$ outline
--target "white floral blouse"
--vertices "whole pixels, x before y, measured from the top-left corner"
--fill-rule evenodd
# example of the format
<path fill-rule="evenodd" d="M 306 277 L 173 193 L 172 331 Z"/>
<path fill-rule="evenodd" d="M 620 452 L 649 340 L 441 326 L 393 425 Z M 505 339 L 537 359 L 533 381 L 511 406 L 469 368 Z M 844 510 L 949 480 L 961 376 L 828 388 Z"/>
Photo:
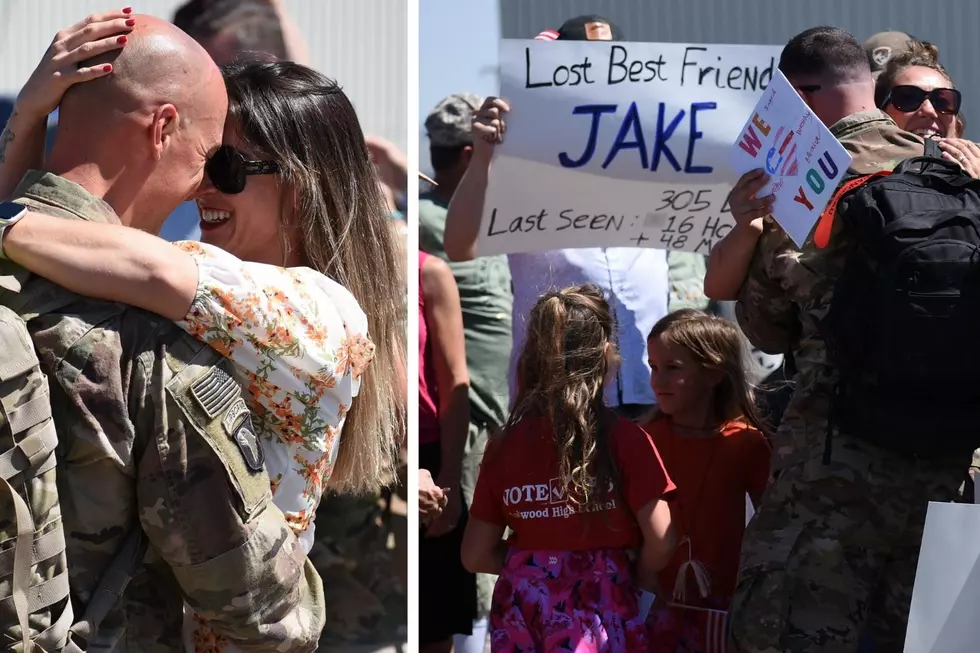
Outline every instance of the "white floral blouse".
<path fill-rule="evenodd" d="M 231 360 L 251 408 L 256 432 L 263 441 L 267 468 L 272 482 L 273 500 L 285 515 L 307 554 L 313 545 L 313 517 L 336 459 L 340 432 L 353 399 L 358 393 L 362 375 L 372 359 L 375 347 L 367 337 L 367 317 L 351 293 L 338 283 L 309 268 L 285 268 L 243 261 L 218 248 L 190 240 L 174 243 L 195 258 L 199 269 L 198 291 L 187 316 L 178 325 Z"/>

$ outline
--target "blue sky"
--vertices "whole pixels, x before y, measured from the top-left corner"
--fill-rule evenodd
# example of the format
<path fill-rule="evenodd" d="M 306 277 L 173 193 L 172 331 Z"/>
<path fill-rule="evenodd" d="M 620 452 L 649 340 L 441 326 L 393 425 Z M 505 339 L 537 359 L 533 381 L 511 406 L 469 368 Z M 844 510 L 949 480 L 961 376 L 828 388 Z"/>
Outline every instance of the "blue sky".
<path fill-rule="evenodd" d="M 419 115 L 422 123 L 431 110 L 442 98 L 455 92 L 470 92 L 484 96 L 498 93 L 499 87 L 494 70 L 496 66 L 499 36 L 499 13 L 497 0 L 421 0 L 419 5 Z M 420 143 L 420 167 L 428 169 L 428 143 L 423 130 Z"/>

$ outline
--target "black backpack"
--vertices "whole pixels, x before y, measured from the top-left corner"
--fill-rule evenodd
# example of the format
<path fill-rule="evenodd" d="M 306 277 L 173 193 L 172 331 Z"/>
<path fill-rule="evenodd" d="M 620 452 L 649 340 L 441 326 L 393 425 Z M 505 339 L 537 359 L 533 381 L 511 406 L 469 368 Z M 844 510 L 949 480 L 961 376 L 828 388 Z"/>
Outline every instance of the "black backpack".
<path fill-rule="evenodd" d="M 827 209 L 846 225 L 849 250 L 823 326 L 831 362 L 839 374 L 828 433 L 827 458 L 834 429 L 896 451 L 926 458 L 970 453 L 980 445 L 980 181 L 968 176 L 955 164 L 941 158 L 937 143 L 927 139 L 925 155 L 901 162 L 894 171 L 846 180 Z"/>

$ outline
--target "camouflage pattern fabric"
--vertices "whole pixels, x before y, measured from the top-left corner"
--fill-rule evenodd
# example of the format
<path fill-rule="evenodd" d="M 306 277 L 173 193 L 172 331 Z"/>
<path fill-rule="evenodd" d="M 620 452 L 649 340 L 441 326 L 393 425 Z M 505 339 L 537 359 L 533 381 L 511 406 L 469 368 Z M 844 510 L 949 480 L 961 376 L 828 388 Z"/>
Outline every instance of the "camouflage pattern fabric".
<path fill-rule="evenodd" d="M 668 313 L 683 309 L 689 309 L 706 310 L 711 302 L 705 294 L 703 286 L 706 273 L 706 256 L 690 252 L 667 251 L 669 292 L 668 303 Z"/>
<path fill-rule="evenodd" d="M 388 530 L 383 520 L 385 501 L 380 495 L 352 496 L 331 494 L 324 496 L 317 510 L 315 541 L 310 557 L 323 580 L 326 603 L 329 607 L 321 639 L 322 650 L 330 650 L 330 646 L 382 644 L 404 641 L 407 618 L 406 592 L 401 583 L 395 551 L 388 544 Z"/>
<path fill-rule="evenodd" d="M 225 359 L 165 319 L 141 310 L 80 297 L 7 263 L 0 276 L 7 274 L 0 302 L 22 314 L 41 314 L 28 327 L 49 385 L 59 445 L 57 474 L 63 515 L 72 604 L 87 605 L 103 573 L 133 529 L 141 529 L 149 545 L 145 566 L 88 644 L 88 650 L 179 651 L 184 600 L 219 634 L 245 651 L 314 651 L 324 619 L 323 589 L 319 578 L 271 497 L 269 475 L 244 449 L 260 446 L 252 431 L 250 415 Z M 14 194 L 22 204 L 56 216 L 100 222 L 119 222 L 110 207 L 75 184 L 47 173 L 30 172 Z M 50 626 L 51 611 L 38 613 L 37 628 Z M 72 300 L 54 312 L 44 313 L 52 299 L 64 304 L 66 295 Z"/>
<path fill-rule="evenodd" d="M 774 354 L 792 352 L 797 369 L 794 381 L 796 391 L 785 413 L 774 443 L 774 470 L 808 459 L 818 450 L 821 455 L 826 435 L 829 401 L 837 378 L 827 359 L 827 352 L 821 333 L 821 324 L 829 309 L 834 283 L 842 271 L 848 244 L 842 220 L 835 220 L 829 246 L 819 250 L 809 240 L 800 251 L 771 218 L 767 218 L 736 305 L 736 315 L 739 326 L 752 344 L 764 352 Z M 923 154 L 923 144 L 920 138 L 900 130 L 885 113 L 875 110 L 851 115 L 832 126 L 831 131 L 853 157 L 852 170 L 865 174 L 893 168 L 904 159 Z"/>
<path fill-rule="evenodd" d="M 449 148 L 472 144 L 472 123 L 474 114 L 478 111 L 483 103 L 483 98 L 470 93 L 456 93 L 445 98 L 430 112 L 425 121 L 425 128 L 432 146 Z"/>
<path fill-rule="evenodd" d="M 966 471 L 961 461 L 912 461 L 859 440 L 836 434 L 833 443 L 832 464 L 824 465 L 820 457 L 785 468 L 746 529 L 743 541 L 740 576 L 729 615 L 733 649 L 741 653 L 854 653 L 863 634 L 872 636 L 877 651 L 902 651 L 914 580 L 928 501 L 945 502 L 965 499 L 959 490 Z"/>
<path fill-rule="evenodd" d="M 854 652 L 861 629 L 872 628 L 879 650 L 900 650 L 905 628 L 916 561 L 928 501 L 951 501 L 961 487 L 969 461 L 925 461 L 902 457 L 841 434 L 833 435 L 830 464 L 823 463 L 831 398 L 836 380 L 819 327 L 829 308 L 834 282 L 840 276 L 848 246 L 846 226 L 836 219 L 828 248 L 819 251 L 809 240 L 800 251 L 771 219 L 767 219 L 736 307 L 738 323 L 753 345 L 768 353 L 792 352 L 796 367 L 795 390 L 774 437 L 774 470 L 782 472 L 776 485 L 765 497 L 743 539 L 740 577 L 729 618 L 734 645 L 744 653 Z M 836 123 L 830 130 L 853 156 L 852 170 L 866 174 L 895 167 L 900 161 L 924 153 L 920 138 L 901 131 L 887 115 L 876 110 L 854 114 Z"/>

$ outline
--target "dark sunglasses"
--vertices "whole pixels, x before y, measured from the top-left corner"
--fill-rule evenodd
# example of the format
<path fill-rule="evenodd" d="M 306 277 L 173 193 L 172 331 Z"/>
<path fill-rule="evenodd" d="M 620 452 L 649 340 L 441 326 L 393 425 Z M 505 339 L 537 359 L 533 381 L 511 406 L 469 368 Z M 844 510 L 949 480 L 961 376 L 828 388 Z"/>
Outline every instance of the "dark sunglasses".
<path fill-rule="evenodd" d="M 247 177 L 253 175 L 276 174 L 280 170 L 277 163 L 270 161 L 252 161 L 246 160 L 243 154 L 231 146 L 221 146 L 208 160 L 205 167 L 205 171 L 213 186 L 219 191 L 225 194 L 239 194 L 245 189 Z"/>
<path fill-rule="evenodd" d="M 937 113 L 949 115 L 957 115 L 960 110 L 962 98 L 961 94 L 958 90 L 949 88 L 938 88 L 928 91 L 912 85 L 900 85 L 892 88 L 886 97 L 883 106 L 890 104 L 899 111 L 907 113 L 917 111 L 927 98 Z"/>

